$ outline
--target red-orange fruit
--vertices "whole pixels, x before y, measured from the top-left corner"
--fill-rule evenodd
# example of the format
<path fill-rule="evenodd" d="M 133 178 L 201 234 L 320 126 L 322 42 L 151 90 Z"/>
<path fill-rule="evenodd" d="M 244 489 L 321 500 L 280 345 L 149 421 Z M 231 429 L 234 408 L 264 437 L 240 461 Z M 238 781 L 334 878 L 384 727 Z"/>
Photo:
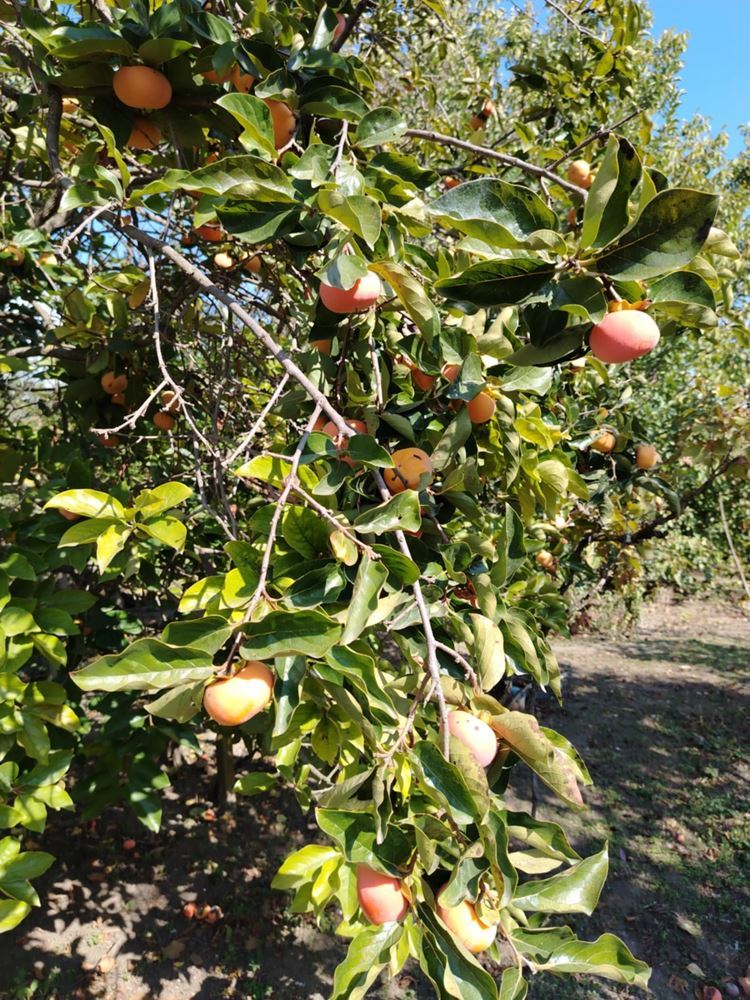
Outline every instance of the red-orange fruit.
<path fill-rule="evenodd" d="M 411 375 L 412 380 L 415 386 L 422 391 L 425 392 L 429 391 L 434 385 L 436 381 L 436 378 L 427 374 L 416 368 L 412 368 Z"/>
<path fill-rule="evenodd" d="M 126 144 L 129 148 L 143 150 L 149 150 L 155 148 L 161 142 L 162 134 L 160 126 L 155 122 L 140 116 L 136 116 L 133 120 L 131 132 Z"/>
<path fill-rule="evenodd" d="M 366 275 L 356 281 L 350 289 L 343 289 L 321 282 L 320 289 L 320 298 L 326 308 L 333 313 L 344 314 L 365 311 L 375 304 L 382 291 L 382 285 L 379 277 L 374 271 L 368 271 Z"/>
<path fill-rule="evenodd" d="M 60 515 L 65 519 L 71 522 L 79 520 L 81 515 L 62 508 L 58 509 Z"/>
<path fill-rule="evenodd" d="M 157 429 L 167 432 L 172 430 L 174 427 L 176 422 L 174 417 L 169 413 L 162 411 L 158 411 L 153 418 L 153 422 Z"/>
<path fill-rule="evenodd" d="M 419 489 L 421 480 L 426 477 L 421 488 L 430 484 L 433 478 L 433 466 L 429 455 L 421 449 L 414 447 L 395 450 L 391 456 L 395 466 L 383 469 L 383 477 L 387 487 L 392 494 L 396 494 L 408 489 Z"/>
<path fill-rule="evenodd" d="M 220 242 L 224 239 L 226 235 L 223 229 L 219 223 L 205 223 L 194 230 L 195 234 L 201 238 L 209 242 Z"/>
<path fill-rule="evenodd" d="M 262 264 L 262 258 L 257 253 L 245 259 L 242 263 L 242 268 L 249 273 L 257 273 L 260 271 Z"/>
<path fill-rule="evenodd" d="M 253 660 L 244 662 L 242 667 L 233 676 L 219 679 L 204 689 L 203 706 L 209 716 L 221 725 L 234 726 L 243 724 L 265 709 L 272 699 L 273 695 L 274 675 L 265 663 Z"/>
<path fill-rule="evenodd" d="M 164 74 L 148 66 L 123 66 L 115 72 L 112 83 L 115 94 L 122 103 L 130 107 L 148 110 L 152 110 L 164 108 L 170 103 L 172 96 L 172 86 Z"/>
<path fill-rule="evenodd" d="M 116 375 L 112 370 L 106 372 L 101 376 L 100 383 L 103 390 L 110 395 L 123 394 L 127 388 L 128 384 L 128 380 L 125 374 Z"/>
<path fill-rule="evenodd" d="M 337 41 L 345 29 L 347 21 L 346 17 L 341 13 L 336 13 L 337 20 L 337 24 L 333 32 L 333 41 Z"/>
<path fill-rule="evenodd" d="M 450 190 L 460 185 L 461 181 L 460 179 L 449 175 L 444 178 L 443 183 L 444 187 L 448 190 Z"/>
<path fill-rule="evenodd" d="M 249 92 L 255 81 L 255 77 L 248 73 L 242 71 L 238 65 L 235 65 L 231 71 L 231 81 L 233 86 L 238 92 L 245 93 Z"/>
<path fill-rule="evenodd" d="M 212 84 L 217 85 L 225 83 L 230 77 L 232 73 L 232 68 L 227 68 L 226 70 L 220 71 L 212 69 L 205 71 L 201 74 L 206 81 Z"/>
<path fill-rule="evenodd" d="M 182 406 L 181 400 L 173 390 L 166 390 L 161 393 L 160 399 L 163 410 L 169 413 L 177 413 L 181 410 Z"/>
<path fill-rule="evenodd" d="M 475 115 L 471 118 L 471 122 L 470 122 L 472 130 L 475 131 L 485 128 L 487 123 L 486 118 L 480 115 Z"/>
<path fill-rule="evenodd" d="M 594 175 L 588 162 L 584 160 L 575 160 L 569 166 L 567 172 L 567 178 L 573 184 L 585 189 L 589 189 L 593 183 Z"/>
<path fill-rule="evenodd" d="M 443 367 L 441 373 L 445 380 L 452 384 L 455 381 L 459 374 L 461 369 L 461 364 L 456 364 L 446 363 Z"/>
<path fill-rule="evenodd" d="M 656 347 L 660 338 L 660 329 L 648 314 L 642 311 L 625 309 L 621 311 L 608 313 L 591 331 L 589 343 L 590 349 L 596 358 L 606 363 L 621 363 L 631 361 L 648 353 Z"/>
<path fill-rule="evenodd" d="M 294 136 L 297 125 L 297 119 L 291 108 L 283 102 L 275 99 L 265 98 L 264 102 L 270 110 L 274 131 L 274 143 L 277 150 L 281 149 L 287 146 Z"/>
<path fill-rule="evenodd" d="M 451 711 L 448 716 L 448 727 L 451 734 L 465 745 L 477 762 L 483 767 L 488 767 L 495 758 L 497 751 L 497 737 L 491 727 L 470 712 L 462 711 Z"/>
<path fill-rule="evenodd" d="M 449 907 L 442 904 L 441 899 L 448 886 L 444 886 L 437 895 L 436 899 L 438 915 L 446 926 L 464 946 L 470 952 L 476 954 L 489 948 L 495 940 L 497 932 L 497 925 L 486 925 L 480 920 L 472 903 L 467 900 L 463 900 L 455 906 Z"/>
<path fill-rule="evenodd" d="M 638 444 L 635 451 L 636 463 L 639 469 L 646 470 L 653 468 L 659 462 L 659 456 L 655 447 L 650 444 Z"/>
<path fill-rule="evenodd" d="M 369 921 L 375 925 L 403 919 L 410 905 L 404 894 L 399 879 L 383 874 L 364 864 L 358 864 L 356 871 L 357 894 L 360 907 Z"/>
<path fill-rule="evenodd" d="M 119 439 L 116 435 L 109 433 L 99 433 L 97 438 L 101 446 L 107 448 L 113 448 L 117 447 L 119 443 Z"/>
<path fill-rule="evenodd" d="M 615 448 L 617 440 L 615 435 L 608 431 L 603 431 L 591 442 L 591 449 L 604 454 L 610 454 Z"/>
<path fill-rule="evenodd" d="M 481 392 L 467 404 L 467 410 L 472 423 L 479 424 L 489 421 L 495 413 L 496 405 L 495 399 L 486 392 Z"/>
<path fill-rule="evenodd" d="M 319 339 L 311 342 L 313 348 L 326 356 L 330 356 L 333 342 L 332 339 Z"/>

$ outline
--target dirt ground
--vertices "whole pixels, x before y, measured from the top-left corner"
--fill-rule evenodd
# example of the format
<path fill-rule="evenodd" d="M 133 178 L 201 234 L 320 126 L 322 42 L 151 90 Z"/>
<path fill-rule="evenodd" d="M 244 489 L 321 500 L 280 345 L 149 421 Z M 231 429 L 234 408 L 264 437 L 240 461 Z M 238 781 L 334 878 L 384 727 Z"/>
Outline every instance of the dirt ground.
<path fill-rule="evenodd" d="M 651 993 L 614 987 L 600 981 L 535 977 L 530 992 L 531 1000 L 609 1000 L 650 996 L 663 1000 L 694 996 L 696 987 L 744 974 L 750 957 L 750 621 L 731 607 L 663 599 L 647 608 L 635 632 L 611 638 L 586 637 L 554 644 L 566 674 L 565 707 L 542 703 L 542 721 L 569 736 L 587 760 L 596 785 L 585 793 L 589 810 L 579 818 L 564 815 L 575 846 L 583 853 L 610 841 L 611 870 L 599 909 L 593 918 L 571 921 L 580 936 L 590 938 L 611 929 L 654 968 Z M 212 1000 L 220 998 L 323 1000 L 346 944 L 284 910 L 285 898 L 268 888 L 276 866 L 287 851 L 315 838 L 315 828 L 288 797 L 241 799 L 235 816 L 216 817 L 203 793 L 210 786 L 207 761 L 179 773 L 166 801 L 161 835 L 150 835 L 128 815 L 114 810 L 83 828 L 73 816 L 55 815 L 41 844 L 59 859 L 37 884 L 44 906 L 0 942 L 0 996 L 3 1000 L 103 998 L 107 1000 Z M 434 993 L 417 971 L 372 991 L 380 1000 L 428 1000 Z M 186 902 L 221 906 L 215 923 L 186 919 L 181 910 Z M 511 804 L 528 809 L 532 783 L 519 769 Z M 556 821 L 563 817 L 555 802 L 543 795 L 539 815 Z M 137 842 L 129 851 L 122 846 L 129 837 Z"/>

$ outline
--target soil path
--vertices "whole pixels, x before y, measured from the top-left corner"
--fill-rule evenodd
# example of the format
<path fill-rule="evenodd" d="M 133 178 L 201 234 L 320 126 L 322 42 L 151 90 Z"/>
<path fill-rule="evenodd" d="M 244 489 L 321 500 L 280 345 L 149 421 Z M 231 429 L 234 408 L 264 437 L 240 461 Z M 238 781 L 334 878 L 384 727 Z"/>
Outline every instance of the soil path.
<path fill-rule="evenodd" d="M 743 974 L 750 960 L 750 754 L 750 621 L 729 608 L 703 603 L 676 604 L 663 601 L 649 607 L 634 634 L 608 639 L 589 637 L 554 644 L 566 674 L 564 708 L 542 703 L 542 721 L 568 735 L 588 762 L 596 785 L 585 793 L 589 810 L 573 818 L 543 794 L 538 815 L 566 823 L 580 852 L 598 850 L 605 839 L 610 843 L 611 872 L 595 917 L 573 922 L 580 936 L 590 938 L 607 929 L 619 934 L 637 955 L 654 965 L 651 996 L 664 1000 L 694 995 L 695 986 Z M 268 886 L 282 855 L 314 838 L 315 829 L 288 798 L 242 799 L 236 817 L 215 818 L 203 796 L 208 785 L 208 762 L 200 761 L 175 780 L 160 836 L 149 835 L 127 815 L 111 811 L 93 826 L 81 827 L 74 817 L 55 817 L 42 844 L 59 859 L 38 887 L 45 904 L 16 931 L 0 940 L 0 996 L 5 1000 L 73 1000 L 97 996 L 113 1000 L 217 1000 L 221 998 L 320 1000 L 328 994 L 333 970 L 346 945 L 284 910 L 284 899 Z M 539 975 L 530 989 L 531 1000 L 606 1000 L 647 995 L 589 980 L 565 981 Z M 372 993 L 373 997 L 425 1000 L 434 994 L 420 977 L 406 976 Z M 215 924 L 184 918 L 181 908 L 190 901 L 221 906 L 222 916 Z M 514 783 L 513 806 L 528 808 L 531 785 L 527 773 Z M 135 838 L 136 848 L 124 850 L 123 840 Z"/>

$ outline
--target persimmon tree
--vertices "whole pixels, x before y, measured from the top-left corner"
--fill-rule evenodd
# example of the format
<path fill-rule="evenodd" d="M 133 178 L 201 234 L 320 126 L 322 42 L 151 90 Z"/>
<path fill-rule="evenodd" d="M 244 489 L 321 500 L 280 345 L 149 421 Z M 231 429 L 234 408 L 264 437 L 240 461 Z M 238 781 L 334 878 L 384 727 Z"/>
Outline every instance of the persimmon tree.
<path fill-rule="evenodd" d="M 288 787 L 315 817 L 322 836 L 284 861 L 274 882 L 301 912 L 335 909 L 350 949 L 335 975 L 333 997 L 363 997 L 380 972 L 416 959 L 440 996 L 525 998 L 529 972 L 588 973 L 645 986 L 649 970 L 614 935 L 579 941 L 564 915 L 593 912 L 607 874 L 607 848 L 582 860 L 558 825 L 507 808 L 503 797 L 518 763 L 529 767 L 572 809 L 581 809 L 589 771 L 566 738 L 502 703 L 506 680 L 521 673 L 561 697 L 559 669 L 546 637 L 565 626 L 568 610 L 542 524 L 567 526 L 570 574 L 580 571 L 585 544 L 620 543 L 669 503 L 672 485 L 641 469 L 621 471 L 591 445 L 608 432 L 634 455 L 636 424 L 611 423 L 643 370 L 680 331 L 715 327 L 716 291 L 733 278 L 719 269 L 738 252 L 716 223 L 717 195 L 668 180 L 643 144 L 667 84 L 638 77 L 631 50 L 643 36 L 636 3 L 564 24 L 569 50 L 543 39 L 535 50 L 528 15 L 508 17 L 481 3 L 458 18 L 441 5 L 197 4 L 190 0 L 115 8 L 100 0 L 92 7 L 2 7 L 3 128 L 1 249 L 4 418 L 0 471 L 7 486 L 0 569 L 3 703 L 0 821 L 12 831 L 0 844 L 0 928 L 13 928 L 39 900 L 28 882 L 54 860 L 46 853 L 21 851 L 24 830 L 43 831 L 46 809 L 79 807 L 86 818 L 123 799 L 152 831 L 159 828 L 166 748 L 216 730 L 221 785 L 242 797 Z M 613 315 L 650 331 L 649 358 L 623 370 L 596 357 Z M 506 98 L 486 50 L 474 60 L 476 24 L 508 27 L 505 56 L 527 46 L 531 60 L 512 69 L 515 92 Z M 415 72 L 407 93 L 391 67 L 421 57 L 443 61 L 439 94 Z M 468 74 L 454 83 L 444 58 L 465 37 Z M 248 749 L 237 781 L 230 775 L 235 741 Z M 736 465 L 745 446 L 738 437 L 721 461 Z M 63 777 L 75 756 L 76 779 L 66 792 Z"/>

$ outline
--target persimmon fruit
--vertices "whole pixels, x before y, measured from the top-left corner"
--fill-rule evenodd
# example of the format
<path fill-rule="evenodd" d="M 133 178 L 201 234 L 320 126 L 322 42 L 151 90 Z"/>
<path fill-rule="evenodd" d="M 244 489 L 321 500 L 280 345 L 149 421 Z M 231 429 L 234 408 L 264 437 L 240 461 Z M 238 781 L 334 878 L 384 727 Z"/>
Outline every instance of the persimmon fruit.
<path fill-rule="evenodd" d="M 180 412 L 182 407 L 182 403 L 177 393 L 172 390 L 165 390 L 160 397 L 161 407 L 165 412 L 174 414 Z"/>
<path fill-rule="evenodd" d="M 553 573 L 556 568 L 557 562 L 553 554 L 546 550 L 541 550 L 535 554 L 535 560 L 540 567 L 548 572 Z"/>
<path fill-rule="evenodd" d="M 569 166 L 567 172 L 567 179 L 573 184 L 587 190 L 591 187 L 594 179 L 594 174 L 591 169 L 591 165 L 585 160 L 580 159 L 572 162 Z"/>
<path fill-rule="evenodd" d="M 460 185 L 461 183 L 461 179 L 449 175 L 444 178 L 443 183 L 446 190 L 450 190 Z"/>
<path fill-rule="evenodd" d="M 124 407 L 126 404 L 126 399 L 124 393 L 116 393 L 111 396 L 111 400 L 112 404 L 122 406 Z"/>
<path fill-rule="evenodd" d="M 119 444 L 119 439 L 117 435 L 109 433 L 101 433 L 97 435 L 98 442 L 102 447 L 109 448 L 116 448 Z"/>
<path fill-rule="evenodd" d="M 448 727 L 451 734 L 467 748 L 480 766 L 487 767 L 491 764 L 497 753 L 497 737 L 492 728 L 476 716 L 470 712 L 458 710 L 448 713 Z"/>
<path fill-rule="evenodd" d="M 213 69 L 208 70 L 201 73 L 204 79 L 209 83 L 216 85 L 221 85 L 229 80 L 234 68 L 230 67 L 220 71 Z"/>
<path fill-rule="evenodd" d="M 601 431 L 591 443 L 591 449 L 603 454 L 609 454 L 616 448 L 617 438 L 611 431 Z"/>
<path fill-rule="evenodd" d="M 213 262 L 216 267 L 223 270 L 228 270 L 234 267 L 235 261 L 227 252 L 219 252 L 213 257 Z"/>
<path fill-rule="evenodd" d="M 123 66 L 114 73 L 112 84 L 116 97 L 124 104 L 129 107 L 147 110 L 157 110 L 165 107 L 170 103 L 172 96 L 172 86 L 165 75 L 149 66 L 137 65 L 135 66 Z"/>
<path fill-rule="evenodd" d="M 337 41 L 345 29 L 347 22 L 346 16 L 341 13 L 337 13 L 336 16 L 337 20 L 337 24 L 333 32 L 333 41 Z"/>
<path fill-rule="evenodd" d="M 126 144 L 129 148 L 141 150 L 148 150 L 153 149 L 158 146 L 161 141 L 162 133 L 160 126 L 155 122 L 141 116 L 136 116 L 133 120 L 131 132 Z"/>
<path fill-rule="evenodd" d="M 220 725 L 235 726 L 243 724 L 265 709 L 271 701 L 273 696 L 274 675 L 264 662 L 252 660 L 244 661 L 240 669 L 232 676 L 218 679 L 205 688 L 203 706 L 208 715 Z"/>
<path fill-rule="evenodd" d="M 659 462 L 659 456 L 654 445 L 650 444 L 642 443 L 636 446 L 635 453 L 637 467 L 642 470 L 648 470 L 654 467 Z"/>
<path fill-rule="evenodd" d="M 414 366 L 411 371 L 411 377 L 414 384 L 417 388 L 424 392 L 426 392 L 433 388 L 436 382 L 436 377 L 429 375 Z"/>
<path fill-rule="evenodd" d="M 205 223 L 195 229 L 195 234 L 207 242 L 220 242 L 224 239 L 226 235 L 223 229 L 219 223 Z"/>
<path fill-rule="evenodd" d="M 496 405 L 495 399 L 486 392 L 481 392 L 467 403 L 467 409 L 471 422 L 475 424 L 487 423 L 495 413 Z"/>
<path fill-rule="evenodd" d="M 463 900 L 455 906 L 444 905 L 441 900 L 447 886 L 444 886 L 438 893 L 436 899 L 437 913 L 442 921 L 468 951 L 474 954 L 480 953 L 490 947 L 496 938 L 497 930 L 497 925 L 488 925 L 481 921 L 476 912 L 474 905 L 468 900 Z"/>
<path fill-rule="evenodd" d="M 658 326 L 648 314 L 637 309 L 623 309 L 622 311 L 610 312 L 592 329 L 589 340 L 589 348 L 596 358 L 606 363 L 621 363 L 634 360 L 648 353 L 656 347 L 660 338 L 660 331 Z"/>
<path fill-rule="evenodd" d="M 312 347 L 320 353 L 326 356 L 330 356 L 331 355 L 333 340 L 331 339 L 319 339 L 317 340 L 311 341 Z"/>
<path fill-rule="evenodd" d="M 428 478 L 421 485 L 429 485 L 433 478 L 433 466 L 429 455 L 421 449 L 414 447 L 395 450 L 391 456 L 394 463 L 394 467 L 383 469 L 383 477 L 387 487 L 392 494 L 397 494 L 407 489 L 419 489 L 424 476 Z"/>
<path fill-rule="evenodd" d="M 257 253 L 245 259 L 242 263 L 242 269 L 249 273 L 257 273 L 260 271 L 262 264 L 262 258 Z"/>
<path fill-rule="evenodd" d="M 128 385 L 128 377 L 124 374 L 115 375 L 114 371 L 109 370 L 102 375 L 100 381 L 101 387 L 107 394 L 114 395 L 124 393 Z"/>
<path fill-rule="evenodd" d="M 456 364 L 446 363 L 441 370 L 442 377 L 451 384 L 455 381 L 459 374 L 461 369 L 461 364 Z"/>
<path fill-rule="evenodd" d="M 320 298 L 326 308 L 330 311 L 337 314 L 346 314 L 368 310 L 377 301 L 382 291 L 382 285 L 379 277 L 374 271 L 368 271 L 366 275 L 359 279 L 348 289 L 344 289 L 321 282 L 320 289 Z"/>
<path fill-rule="evenodd" d="M 403 919 L 409 907 L 409 903 L 402 890 L 401 882 L 398 878 L 386 875 L 364 864 L 358 864 L 356 870 L 357 895 L 360 907 L 369 921 L 375 925 Z"/>
<path fill-rule="evenodd" d="M 252 87 L 255 81 L 255 77 L 248 73 L 242 71 L 238 64 L 232 68 L 230 75 L 232 84 L 235 90 L 241 93 L 248 93 Z"/>
<path fill-rule="evenodd" d="M 265 97 L 264 102 L 270 111 L 274 132 L 274 143 L 277 150 L 285 148 L 294 136 L 297 126 L 297 119 L 291 108 L 285 102 Z"/>
<path fill-rule="evenodd" d="M 153 415 L 153 424 L 160 430 L 166 432 L 173 430 L 176 423 L 174 416 L 164 411 L 159 411 Z"/>

